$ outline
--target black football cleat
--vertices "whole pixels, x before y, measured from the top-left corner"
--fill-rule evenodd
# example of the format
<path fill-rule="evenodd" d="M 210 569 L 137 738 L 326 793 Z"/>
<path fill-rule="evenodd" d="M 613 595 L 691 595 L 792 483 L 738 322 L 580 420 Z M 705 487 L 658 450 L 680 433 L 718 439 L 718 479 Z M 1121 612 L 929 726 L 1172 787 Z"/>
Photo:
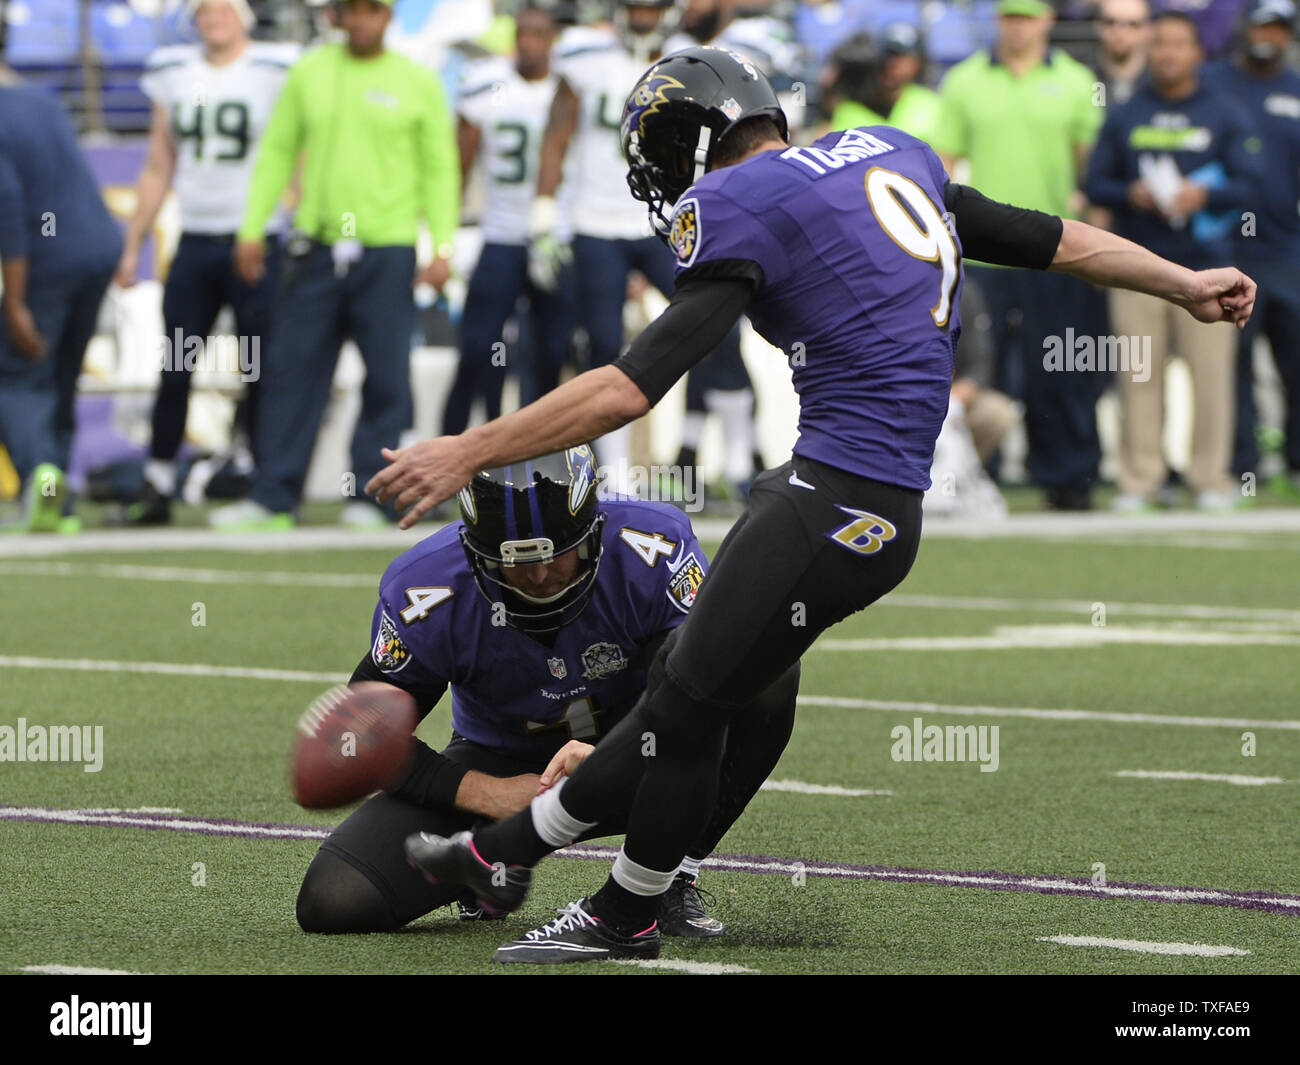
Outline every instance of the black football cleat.
<path fill-rule="evenodd" d="M 111 519 L 109 523 L 116 526 L 135 527 L 164 526 L 171 524 L 171 500 L 156 489 L 151 482 L 145 479 L 137 501 L 120 509 Z"/>
<path fill-rule="evenodd" d="M 522 906 L 531 885 L 532 869 L 522 866 L 487 863 L 477 854 L 470 831 L 463 831 L 448 838 L 422 832 L 407 836 L 404 847 L 408 862 L 434 884 L 459 884 L 469 888 L 482 908 L 500 914 L 512 912 Z"/>
<path fill-rule="evenodd" d="M 484 904 L 468 892 L 466 896 L 457 901 L 459 921 L 482 921 L 503 919 L 507 916 L 506 912 Z"/>
<path fill-rule="evenodd" d="M 504 944 L 493 954 L 493 961 L 499 963 L 557 964 L 618 959 L 655 959 L 659 956 L 660 936 L 657 922 L 636 935 L 625 936 L 615 933 L 590 911 L 590 900 L 583 899 L 568 905 L 555 921 L 529 932 L 521 939 Z"/>
<path fill-rule="evenodd" d="M 689 938 L 713 938 L 725 933 L 725 924 L 709 915 L 705 907 L 705 895 L 711 902 L 713 897 L 698 887 L 696 879 L 680 872 L 660 901 L 658 920 L 660 930 L 663 935 Z"/>

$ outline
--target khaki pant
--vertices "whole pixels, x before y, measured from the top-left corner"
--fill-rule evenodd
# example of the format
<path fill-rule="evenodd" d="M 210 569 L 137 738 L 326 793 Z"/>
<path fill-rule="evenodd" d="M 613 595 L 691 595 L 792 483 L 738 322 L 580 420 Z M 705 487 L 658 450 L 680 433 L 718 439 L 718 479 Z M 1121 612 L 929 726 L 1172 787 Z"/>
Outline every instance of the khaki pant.
<path fill-rule="evenodd" d="M 1200 324 L 1184 310 L 1155 297 L 1125 290 L 1113 290 L 1110 294 L 1111 327 L 1116 336 L 1137 337 L 1140 345 L 1150 338 L 1149 378 L 1136 382 L 1133 371 L 1117 373 L 1121 406 L 1121 434 L 1119 456 L 1119 489 L 1151 499 L 1165 481 L 1167 473 L 1162 447 L 1165 365 L 1171 350 L 1185 359 L 1191 374 L 1194 404 L 1191 455 L 1185 478 L 1192 491 L 1233 492 L 1236 486 L 1229 473 L 1235 414 L 1235 377 L 1236 329 L 1228 323 Z"/>
<path fill-rule="evenodd" d="M 1008 397 L 992 389 L 980 389 L 973 401 L 966 407 L 966 422 L 981 462 L 986 462 L 997 449 L 1018 418 L 1015 406 Z"/>

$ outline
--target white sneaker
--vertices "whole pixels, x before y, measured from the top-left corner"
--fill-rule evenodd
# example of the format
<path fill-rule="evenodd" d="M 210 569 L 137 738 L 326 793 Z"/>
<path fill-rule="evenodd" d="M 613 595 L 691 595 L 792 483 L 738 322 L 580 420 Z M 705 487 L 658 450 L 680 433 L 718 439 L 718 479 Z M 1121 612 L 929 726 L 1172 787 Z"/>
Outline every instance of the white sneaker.
<path fill-rule="evenodd" d="M 1229 511 L 1237 509 L 1240 504 L 1240 497 L 1233 493 L 1211 490 L 1203 490 L 1196 497 L 1196 508 L 1203 511 Z"/>
<path fill-rule="evenodd" d="M 1121 493 L 1112 499 L 1110 506 L 1111 510 L 1118 513 L 1133 514 L 1152 512 L 1156 509 L 1153 504 L 1140 494 L 1134 493 Z"/>
<path fill-rule="evenodd" d="M 355 529 L 371 529 L 388 528 L 389 521 L 383 510 L 371 503 L 358 500 L 349 503 L 344 507 L 339 517 L 339 524 L 345 527 Z"/>

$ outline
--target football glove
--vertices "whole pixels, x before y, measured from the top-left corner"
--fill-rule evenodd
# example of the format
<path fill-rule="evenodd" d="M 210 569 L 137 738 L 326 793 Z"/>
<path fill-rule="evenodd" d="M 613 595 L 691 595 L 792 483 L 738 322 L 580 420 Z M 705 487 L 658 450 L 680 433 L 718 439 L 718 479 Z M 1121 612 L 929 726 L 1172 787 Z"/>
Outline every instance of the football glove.
<path fill-rule="evenodd" d="M 558 217 L 557 206 L 553 197 L 538 197 L 534 202 L 530 217 L 528 259 L 528 275 L 533 284 L 542 291 L 551 292 L 557 288 L 561 275 L 572 260 L 572 254 L 568 244 L 558 240 L 554 234 Z"/>

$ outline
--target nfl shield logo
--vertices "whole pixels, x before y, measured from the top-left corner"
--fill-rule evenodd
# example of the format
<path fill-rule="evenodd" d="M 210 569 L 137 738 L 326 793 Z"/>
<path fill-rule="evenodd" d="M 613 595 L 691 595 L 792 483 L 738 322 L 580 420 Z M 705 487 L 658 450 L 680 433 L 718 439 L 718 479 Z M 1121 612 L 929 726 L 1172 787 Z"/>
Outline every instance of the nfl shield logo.
<path fill-rule="evenodd" d="M 562 658 L 557 657 L 546 660 L 552 676 L 557 679 L 564 679 L 567 675 L 567 666 Z"/>

